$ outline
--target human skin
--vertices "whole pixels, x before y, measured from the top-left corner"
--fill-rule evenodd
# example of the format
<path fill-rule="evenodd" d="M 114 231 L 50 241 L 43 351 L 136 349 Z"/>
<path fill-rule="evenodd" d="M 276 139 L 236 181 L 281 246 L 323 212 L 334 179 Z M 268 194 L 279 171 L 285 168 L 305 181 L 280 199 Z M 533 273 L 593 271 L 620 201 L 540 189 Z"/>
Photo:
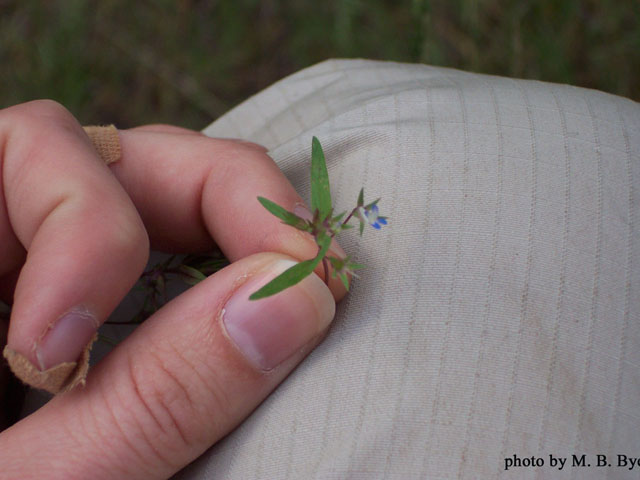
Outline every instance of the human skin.
<path fill-rule="evenodd" d="M 163 307 L 89 372 L 85 386 L 54 397 L 44 407 L 0 433 L 0 478 L 169 478 L 239 424 L 323 338 L 344 290 L 338 279 L 329 280 L 328 288 L 322 280 L 322 266 L 301 283 L 267 300 L 258 309 L 245 297 L 292 262 L 312 258 L 318 249 L 311 236 L 282 224 L 255 200 L 260 194 L 291 210 L 303 201 L 261 146 L 245 142 L 210 138 L 178 127 L 154 125 L 119 131 L 122 159 L 107 167 L 98 156 L 80 125 L 66 109 L 52 101 L 34 101 L 0 111 L 0 299 L 12 306 L 6 345 L 41 369 L 77 359 L 90 333 L 107 318 L 143 271 L 150 247 L 169 252 L 199 252 L 218 246 L 232 263 Z M 65 317 L 73 319 L 69 326 L 57 328 Z M 337 243 L 332 245 L 333 255 L 343 254 Z M 263 325 L 272 325 L 271 338 Z"/>

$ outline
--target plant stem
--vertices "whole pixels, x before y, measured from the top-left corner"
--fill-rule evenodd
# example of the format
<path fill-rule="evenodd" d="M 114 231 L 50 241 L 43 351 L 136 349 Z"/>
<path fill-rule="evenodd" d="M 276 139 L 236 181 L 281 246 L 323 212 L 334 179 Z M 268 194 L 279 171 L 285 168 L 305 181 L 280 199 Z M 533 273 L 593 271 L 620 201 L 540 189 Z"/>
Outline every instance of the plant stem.
<path fill-rule="evenodd" d="M 342 225 L 346 225 L 348 222 L 352 217 L 359 207 L 355 207 L 341 224 Z"/>
<path fill-rule="evenodd" d="M 324 272 L 324 277 L 325 283 L 328 287 L 329 285 L 328 264 L 328 263 L 326 255 L 321 262 L 323 262 Z"/>

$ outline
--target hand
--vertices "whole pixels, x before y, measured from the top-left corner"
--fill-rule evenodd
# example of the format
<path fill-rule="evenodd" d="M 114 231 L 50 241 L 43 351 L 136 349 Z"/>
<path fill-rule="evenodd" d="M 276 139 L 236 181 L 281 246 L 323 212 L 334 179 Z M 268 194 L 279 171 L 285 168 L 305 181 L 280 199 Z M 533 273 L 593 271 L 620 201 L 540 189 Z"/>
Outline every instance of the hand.
<path fill-rule="evenodd" d="M 216 243 L 233 263 L 173 300 L 144 323 L 91 371 L 84 386 L 57 396 L 33 414 L 0 433 L 0 479 L 166 478 L 193 460 L 242 421 L 321 340 L 335 313 L 335 300 L 345 295 L 339 280 L 333 279 L 328 288 L 316 274 L 276 296 L 250 303 L 248 296 L 295 261 L 314 257 L 317 247 L 310 236 L 280 223 L 255 200 L 259 194 L 291 209 L 302 200 L 262 147 L 244 142 L 211 139 L 198 133 L 170 126 L 148 126 L 119 132 L 123 157 L 108 167 L 101 161 L 81 126 L 63 107 L 51 101 L 37 101 L 0 110 L 0 299 L 13 305 L 6 346 L 28 360 L 39 372 L 66 362 L 75 362 L 100 325 L 136 281 L 146 264 L 149 246 L 166 251 L 207 251 Z M 342 251 L 334 244 L 334 255 Z"/>

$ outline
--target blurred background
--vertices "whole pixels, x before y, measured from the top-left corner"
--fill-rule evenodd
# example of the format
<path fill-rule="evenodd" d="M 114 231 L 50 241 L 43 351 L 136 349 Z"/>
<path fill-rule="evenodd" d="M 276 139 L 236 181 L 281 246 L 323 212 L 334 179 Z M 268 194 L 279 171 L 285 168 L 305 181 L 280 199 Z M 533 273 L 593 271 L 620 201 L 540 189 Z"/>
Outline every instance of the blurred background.
<path fill-rule="evenodd" d="M 432 64 L 485 73 L 565 83 L 594 88 L 640 100 L 640 0 L 215 0 L 101 0 L 66 0 L 62 1 L 0 0 L 0 108 L 36 98 L 52 98 L 66 105 L 82 123 L 113 123 L 122 128 L 153 122 L 166 122 L 199 130 L 238 103 L 282 77 L 327 58 L 360 57 Z"/>

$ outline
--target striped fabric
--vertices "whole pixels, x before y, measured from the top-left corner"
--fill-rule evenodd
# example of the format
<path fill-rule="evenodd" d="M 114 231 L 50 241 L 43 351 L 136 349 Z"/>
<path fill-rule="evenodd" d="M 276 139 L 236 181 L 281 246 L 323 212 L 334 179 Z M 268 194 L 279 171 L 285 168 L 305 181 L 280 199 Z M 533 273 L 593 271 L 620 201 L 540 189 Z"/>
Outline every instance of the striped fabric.
<path fill-rule="evenodd" d="M 324 145 L 336 209 L 343 210 L 354 204 L 362 185 L 367 199 L 382 197 L 379 214 L 389 216 L 390 225 L 380 231 L 368 230 L 361 241 L 353 230 L 340 237 L 343 248 L 367 267 L 339 308 L 330 336 L 240 427 L 173 478 L 180 479 L 558 479 L 640 479 L 640 467 L 617 467 L 618 455 L 640 458 L 640 105 L 630 100 L 582 88 L 488 76 L 429 66 L 355 60 L 331 60 L 280 81 L 223 116 L 204 131 L 207 135 L 248 139 L 263 144 L 304 198 L 310 198 L 309 167 L 311 138 L 315 134 Z M 505 468 L 505 459 L 520 460 L 542 457 L 545 466 Z M 562 471 L 550 465 L 550 455 L 569 458 Z M 596 454 L 607 455 L 612 467 L 596 467 Z M 584 454 L 591 467 L 570 466 Z"/>

